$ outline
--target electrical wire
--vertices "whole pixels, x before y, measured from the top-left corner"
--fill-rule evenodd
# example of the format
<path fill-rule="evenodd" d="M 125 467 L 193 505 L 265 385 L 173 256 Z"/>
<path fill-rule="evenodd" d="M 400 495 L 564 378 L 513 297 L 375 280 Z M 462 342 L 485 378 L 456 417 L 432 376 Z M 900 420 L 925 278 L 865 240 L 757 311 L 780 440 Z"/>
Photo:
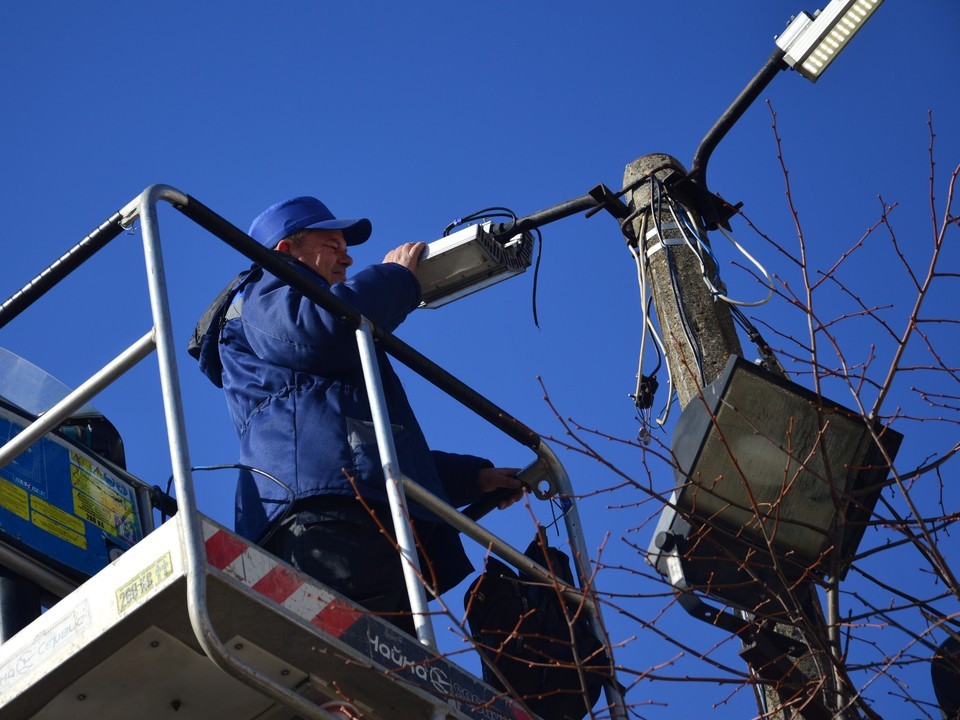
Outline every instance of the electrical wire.
<path fill-rule="evenodd" d="M 656 377 L 666 353 L 662 340 L 653 324 L 651 316 L 652 298 L 649 293 L 645 270 L 646 262 L 635 240 L 628 238 L 627 247 L 634 259 L 637 268 L 641 307 L 643 311 L 643 319 L 638 364 L 636 392 L 631 396 L 634 400 L 640 421 L 645 429 L 651 425 L 649 416 L 657 386 Z M 668 419 L 674 391 L 672 372 L 667 363 L 668 393 L 664 409 L 655 422 L 662 427 Z M 643 372 L 648 336 L 654 340 L 654 348 L 657 353 L 657 364 L 649 375 Z M 641 220 L 640 236 L 644 237 L 648 217 L 644 214 Z M 649 395 L 649 403 L 644 402 Z"/>
<path fill-rule="evenodd" d="M 699 263 L 702 279 L 715 298 L 721 294 L 716 286 L 721 284 L 718 264 L 710 246 L 701 236 L 694 223 L 689 219 L 688 215 L 670 194 L 668 189 L 663 188 L 668 200 L 667 205 L 684 242 L 694 255 Z M 707 267 L 704 257 L 705 253 L 714 267 L 713 279 L 707 278 Z M 697 241 L 695 245 L 691 240 L 690 235 Z"/>
<path fill-rule="evenodd" d="M 775 288 L 772 277 L 762 264 L 756 259 L 729 233 L 721 227 L 721 234 L 763 275 L 768 290 L 767 295 L 761 300 L 752 302 L 735 300 L 726 295 L 726 289 L 719 277 L 719 265 L 706 238 L 698 231 L 695 219 L 691 212 L 681 210 L 679 218 L 677 214 L 678 204 L 675 199 L 670 198 L 672 214 L 680 229 L 686 244 L 696 256 L 700 265 L 702 278 L 714 298 L 726 302 L 730 307 L 732 318 L 738 323 L 758 349 L 764 367 L 771 372 L 785 378 L 787 374 L 784 368 L 757 329 L 739 308 L 744 307 L 756 307 L 764 304 L 772 298 Z M 708 276 L 703 256 L 699 250 L 707 254 L 714 267 L 714 278 L 712 282 Z M 693 244 L 683 231 L 684 225 L 696 239 L 698 244 Z M 665 193 L 669 196 L 669 188 L 664 188 Z"/>
<path fill-rule="evenodd" d="M 532 288 L 532 294 L 531 301 L 533 318 L 535 326 L 539 329 L 538 311 L 537 307 L 538 283 L 543 246 L 542 239 L 542 234 L 538 227 L 532 231 L 536 234 L 537 252 L 537 256 L 535 261 Z"/>
<path fill-rule="evenodd" d="M 745 307 L 756 307 L 764 304 L 772 298 L 775 288 L 772 277 L 762 264 L 758 261 L 737 242 L 731 234 L 727 232 L 724 228 L 720 227 L 721 232 L 737 249 L 746 258 L 758 269 L 765 279 L 768 289 L 768 293 L 764 299 L 754 302 L 736 301 L 724 296 L 720 298 L 730 304 Z"/>
<path fill-rule="evenodd" d="M 669 205 L 670 199 L 662 183 L 651 175 L 651 198 L 653 210 L 652 215 L 657 235 L 660 239 L 666 256 L 671 288 L 681 325 L 689 348 L 693 356 L 702 385 L 704 377 L 702 361 L 702 350 L 691 327 L 684 303 L 683 296 L 675 263 L 666 240 L 660 220 L 660 216 L 663 212 L 663 197 L 666 196 Z"/>
<path fill-rule="evenodd" d="M 728 231 L 721 227 L 719 229 L 724 236 L 763 276 L 768 292 L 764 299 L 752 302 L 735 300 L 726 295 L 726 290 L 720 278 L 718 261 L 705 235 L 698 230 L 693 214 L 684 208 L 670 194 L 669 188 L 658 182 L 657 187 L 667 199 L 667 207 L 684 242 L 695 256 L 699 264 L 703 281 L 714 297 L 732 305 L 747 307 L 754 307 L 762 305 L 769 301 L 775 289 L 772 277 L 762 264 L 747 251 Z M 713 267 L 712 279 L 708 274 L 705 256 Z"/>
<path fill-rule="evenodd" d="M 662 340 L 653 323 L 650 311 L 652 304 L 652 297 L 647 297 L 644 309 L 644 314 L 636 392 L 633 396 L 642 425 L 648 426 L 652 424 L 649 418 L 649 409 L 653 404 L 653 397 L 658 387 L 656 376 L 662 366 L 665 350 Z M 667 363 L 668 392 L 664 408 L 654 422 L 659 426 L 663 426 L 669 417 L 674 391 L 672 371 Z M 657 354 L 656 366 L 650 374 L 645 374 L 642 370 L 646 349 L 646 339 L 648 335 L 654 340 L 653 346 Z M 643 271 L 643 264 L 640 253 L 630 248 L 638 266 L 641 277 L 641 296 L 646 297 L 646 283 Z M 650 402 L 641 402 L 648 397 Z"/>
<path fill-rule="evenodd" d="M 720 279 L 719 272 L 719 263 L 710 245 L 696 227 L 696 223 L 691 212 L 680 208 L 674 199 L 670 197 L 670 206 L 671 212 L 680 229 L 686 244 L 696 256 L 700 266 L 702 279 L 714 297 L 731 305 L 747 307 L 754 307 L 762 305 L 769 301 L 774 291 L 774 286 L 772 278 L 762 264 L 758 261 L 723 228 L 719 228 L 721 232 L 734 246 L 763 276 L 769 292 L 764 299 L 752 302 L 734 300 L 725 294 L 726 289 Z M 708 276 L 704 254 L 709 258 L 714 269 L 712 281 Z M 695 246 L 687 235 L 683 230 L 684 226 L 696 240 Z M 676 210 L 681 210 L 679 219 Z"/>
<path fill-rule="evenodd" d="M 757 348 L 763 365 L 768 371 L 788 380 L 788 374 L 768 344 L 758 330 L 738 307 L 732 305 L 731 313 L 734 320 L 744 331 Z"/>
<path fill-rule="evenodd" d="M 773 280 L 769 273 L 759 261 L 755 258 L 723 227 L 718 228 L 724 236 L 760 273 L 764 278 L 769 293 L 764 299 L 752 302 L 734 300 L 725 294 L 725 287 L 720 279 L 719 264 L 710 244 L 703 233 L 698 230 L 696 222 L 691 211 L 683 209 L 669 193 L 669 188 L 664 187 L 663 191 L 668 197 L 670 211 L 686 244 L 696 256 L 701 269 L 702 278 L 714 297 L 730 304 L 748 307 L 754 307 L 762 305 L 769 301 L 774 291 Z M 714 269 L 712 280 L 708 275 L 704 255 L 709 258 Z M 691 241 L 690 235 L 696 240 L 696 245 Z"/>
<path fill-rule="evenodd" d="M 699 230 L 694 215 L 683 207 L 670 193 L 669 188 L 651 176 L 650 181 L 651 210 L 659 243 L 653 250 L 647 250 L 647 258 L 655 251 L 663 250 L 666 254 L 673 292 L 681 323 L 703 379 L 702 358 L 694 341 L 683 305 L 683 299 L 668 243 L 662 232 L 661 215 L 668 210 L 683 243 L 694 255 L 699 265 L 701 278 L 715 300 L 721 300 L 729 305 L 733 318 L 756 345 L 761 355 L 763 364 L 772 372 L 786 378 L 786 373 L 769 346 L 739 308 L 744 307 L 755 307 L 766 303 L 772 298 L 775 288 L 772 277 L 762 264 L 755 258 L 726 229 L 720 228 L 723 235 L 761 274 L 767 287 L 767 295 L 759 301 L 745 301 L 733 299 L 728 295 L 719 273 L 719 263 L 704 233 Z M 707 270 L 712 266 L 712 272 Z"/>
<path fill-rule="evenodd" d="M 506 218 L 511 221 L 497 231 L 497 236 L 511 237 L 514 228 L 518 222 L 518 217 L 514 211 L 508 208 L 500 206 L 492 206 L 471 213 L 465 216 L 456 218 L 443 229 L 442 236 L 447 237 L 454 228 L 473 222 L 493 218 Z M 542 234 L 539 228 L 534 228 L 530 231 L 535 234 L 537 247 L 537 256 L 535 261 L 531 300 L 532 313 L 535 326 L 540 329 L 537 303 L 539 275 L 542 256 Z"/>
<path fill-rule="evenodd" d="M 262 546 L 269 540 L 287 517 L 293 505 L 295 494 L 290 487 L 274 476 L 264 471 L 249 465 L 235 463 L 207 466 L 195 466 L 190 468 L 190 472 L 230 469 L 244 470 L 258 474 L 265 477 L 279 486 L 290 496 L 284 509 L 278 518 L 272 525 L 270 531 L 257 543 Z M 167 483 L 166 492 L 169 496 L 173 482 L 172 474 Z M 166 521 L 166 515 L 161 513 L 161 522 Z"/>
<path fill-rule="evenodd" d="M 548 525 L 543 526 L 543 530 L 547 531 L 554 528 L 559 537 L 559 521 L 565 517 L 572 507 L 572 502 L 566 496 L 560 498 L 554 497 L 549 499 L 549 505 L 551 510 L 552 520 Z"/>
<path fill-rule="evenodd" d="M 516 224 L 518 220 L 517 215 L 509 208 L 497 206 L 493 206 L 476 211 L 466 216 L 455 219 L 444 228 L 442 235 L 444 237 L 448 236 L 453 229 L 459 226 L 484 218 L 510 218 L 512 226 Z M 509 226 L 504 232 L 509 232 Z"/>

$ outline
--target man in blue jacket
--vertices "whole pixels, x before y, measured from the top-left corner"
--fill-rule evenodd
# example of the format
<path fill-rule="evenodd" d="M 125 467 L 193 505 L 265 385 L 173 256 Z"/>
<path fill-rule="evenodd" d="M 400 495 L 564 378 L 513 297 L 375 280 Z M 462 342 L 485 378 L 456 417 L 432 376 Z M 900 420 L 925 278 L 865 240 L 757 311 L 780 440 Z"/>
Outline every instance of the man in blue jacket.
<path fill-rule="evenodd" d="M 240 462 L 269 475 L 243 470 L 237 483 L 236 531 L 373 611 L 394 615 L 393 620 L 409 630 L 413 625 L 402 614 L 409 610 L 399 557 L 381 528 L 392 530 L 385 486 L 354 330 L 278 279 L 255 265 L 237 286 L 217 343 L 206 345 L 200 367 L 216 382 L 220 379 L 240 441 Z M 337 219 L 321 201 L 311 197 L 296 197 L 270 206 L 253 221 L 249 235 L 287 257 L 295 268 L 387 331 L 394 331 L 420 301 L 420 288 L 414 272 L 425 243 L 407 243 L 388 252 L 382 264 L 366 267 L 347 280 L 347 269 L 353 263 L 347 248 L 367 241 L 372 230 L 368 219 Z M 504 488 L 521 490 L 515 468 L 496 468 L 483 458 L 430 451 L 401 384 L 384 353 L 377 354 L 400 470 L 454 507 L 468 504 L 484 493 Z M 472 570 L 457 532 L 412 502 L 410 507 L 424 572 L 438 594 L 454 586 Z M 375 515 L 356 499 L 358 492 Z"/>

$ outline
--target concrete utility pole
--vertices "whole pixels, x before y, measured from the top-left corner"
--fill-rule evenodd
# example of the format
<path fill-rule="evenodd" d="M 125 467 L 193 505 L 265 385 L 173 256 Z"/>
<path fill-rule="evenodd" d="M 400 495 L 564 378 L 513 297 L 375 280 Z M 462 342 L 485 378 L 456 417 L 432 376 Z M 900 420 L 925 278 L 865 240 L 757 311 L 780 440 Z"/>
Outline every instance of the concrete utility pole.
<path fill-rule="evenodd" d="M 672 373 L 681 408 L 699 394 L 700 388 L 715 380 L 723 370 L 731 354 L 743 354 L 729 307 L 725 303 L 716 301 L 702 279 L 700 263 L 691 250 L 684 245 L 683 237 L 666 202 L 662 203 L 655 219 L 650 183 L 642 182 L 632 193 L 629 204 L 631 210 L 645 209 L 634 222 L 633 228 L 647 263 L 653 300 L 666 348 L 667 360 Z M 646 176 L 659 167 L 654 174 L 661 181 L 674 170 L 685 173 L 684 169 L 676 159 L 667 155 L 651 154 L 635 160 L 625 169 L 624 188 Z M 657 223 L 663 232 L 666 244 L 676 241 L 681 244 L 662 247 L 663 241 L 656 233 Z M 677 297 L 682 298 L 683 314 L 678 304 Z M 713 268 L 708 266 L 707 271 L 712 274 Z"/>
<path fill-rule="evenodd" d="M 646 271 L 671 373 L 681 408 L 699 395 L 700 389 L 719 377 L 731 354 L 743 355 L 729 305 L 715 298 L 704 282 L 700 260 L 687 245 L 665 198 L 660 203 L 657 193 L 645 179 L 652 174 L 661 181 L 674 171 L 685 175 L 686 171 L 674 157 L 661 154 L 652 154 L 637 159 L 625 168 L 624 188 L 640 182 L 627 199 L 630 210 L 636 213 L 632 228 L 647 267 Z M 802 678 L 801 683 L 809 687 L 821 687 L 820 699 L 833 683 L 823 677 L 833 674 L 819 667 L 815 653 L 801 651 L 798 657 L 757 642 L 745 647 L 742 654 L 755 670 L 765 670 L 764 676 L 777 678 L 776 684 L 763 686 L 767 706 L 776 710 L 764 717 L 781 720 L 799 717 L 817 719 L 835 717 L 821 701 L 803 707 L 805 698 L 799 697 L 797 685 L 787 681 L 787 676 Z M 794 627 L 777 625 L 778 634 L 791 638 L 801 648 L 808 647 L 800 632 Z M 691 222 L 704 237 L 699 214 L 691 211 Z M 705 258 L 707 276 L 713 277 L 712 260 Z M 813 605 L 817 602 L 814 590 L 807 587 Z M 764 645 L 764 650 L 758 657 L 757 648 Z M 810 617 L 809 622 L 816 623 L 818 618 Z"/>

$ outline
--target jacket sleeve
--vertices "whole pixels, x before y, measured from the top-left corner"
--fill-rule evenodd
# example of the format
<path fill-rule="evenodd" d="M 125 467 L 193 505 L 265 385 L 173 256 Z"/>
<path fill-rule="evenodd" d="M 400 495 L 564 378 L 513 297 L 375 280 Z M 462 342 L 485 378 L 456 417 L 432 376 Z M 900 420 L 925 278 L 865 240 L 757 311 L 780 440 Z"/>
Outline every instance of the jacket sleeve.
<path fill-rule="evenodd" d="M 241 319 L 245 335 L 253 351 L 266 362 L 319 375 L 328 375 L 346 372 L 360 364 L 354 329 L 275 277 L 265 273 L 263 279 L 249 287 L 245 293 Z M 326 288 L 340 300 L 350 305 L 380 328 L 392 332 L 420 303 L 420 287 L 415 275 L 404 267 L 393 262 L 366 267 L 349 280 L 329 286 L 323 279 L 307 270 L 303 271 L 306 276 Z"/>
<path fill-rule="evenodd" d="M 455 507 L 463 507 L 479 499 L 480 495 L 478 488 L 478 475 L 481 469 L 494 467 L 493 463 L 486 459 L 474 456 L 449 453 L 438 451 L 431 451 L 432 457 L 442 484 L 450 500 L 451 505 Z"/>

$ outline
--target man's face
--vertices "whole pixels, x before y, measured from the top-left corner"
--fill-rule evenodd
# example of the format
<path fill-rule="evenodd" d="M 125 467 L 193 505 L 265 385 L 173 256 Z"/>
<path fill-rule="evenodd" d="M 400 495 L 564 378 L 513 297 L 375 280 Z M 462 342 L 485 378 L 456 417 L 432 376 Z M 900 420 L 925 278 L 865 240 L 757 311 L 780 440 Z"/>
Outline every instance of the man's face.
<path fill-rule="evenodd" d="M 309 231 L 295 244 L 285 239 L 279 242 L 276 249 L 290 255 L 304 263 L 332 284 L 346 280 L 346 269 L 354 262 L 347 252 L 347 245 L 340 230 L 315 229 Z"/>

